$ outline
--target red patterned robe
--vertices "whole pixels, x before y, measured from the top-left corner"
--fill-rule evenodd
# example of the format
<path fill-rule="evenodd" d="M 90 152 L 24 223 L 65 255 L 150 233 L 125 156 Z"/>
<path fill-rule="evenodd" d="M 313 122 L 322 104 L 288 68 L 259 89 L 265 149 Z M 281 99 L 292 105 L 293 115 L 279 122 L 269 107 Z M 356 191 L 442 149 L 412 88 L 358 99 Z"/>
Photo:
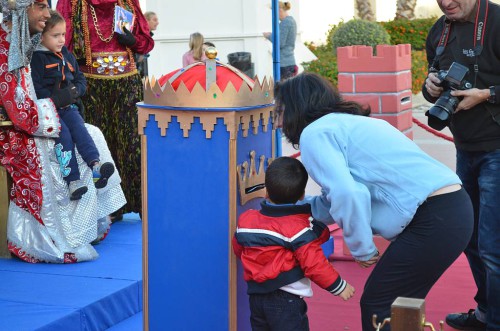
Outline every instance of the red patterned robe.
<path fill-rule="evenodd" d="M 3 24 L 0 28 L 0 104 L 6 111 L 14 126 L 0 127 L 0 162 L 12 177 L 13 185 L 10 195 L 10 199 L 7 234 L 9 250 L 27 262 L 39 262 L 68 263 L 95 259 L 99 255 L 89 243 L 97 238 L 103 236 L 109 228 L 108 215 L 119 208 L 126 202 L 121 188 L 119 175 L 111 177 L 106 189 L 96 191 L 93 185 L 91 171 L 78 154 L 77 156 L 82 179 L 90 189 L 80 201 L 70 201 L 67 185 L 62 178 L 53 148 L 55 139 L 60 131 L 59 119 L 54 105 L 50 99 L 37 100 L 31 78 L 29 66 L 20 69 L 21 86 L 24 93 L 23 99 L 15 98 L 15 91 L 18 84 L 16 76 L 8 71 L 9 34 Z M 102 161 L 112 161 L 106 142 L 98 129 L 92 126 L 87 127 L 100 151 Z"/>

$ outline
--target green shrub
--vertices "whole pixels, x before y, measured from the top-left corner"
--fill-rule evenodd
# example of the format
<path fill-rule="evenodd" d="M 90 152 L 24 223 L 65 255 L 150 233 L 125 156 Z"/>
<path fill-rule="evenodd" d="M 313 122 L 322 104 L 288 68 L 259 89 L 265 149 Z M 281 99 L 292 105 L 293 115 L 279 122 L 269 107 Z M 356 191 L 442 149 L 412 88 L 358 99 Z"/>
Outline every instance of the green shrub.
<path fill-rule="evenodd" d="M 400 44 L 411 44 L 413 50 L 420 50 L 425 49 L 425 43 L 428 32 L 437 19 L 435 16 L 430 18 L 416 19 L 412 20 L 400 19 L 380 23 L 390 35 L 391 44 L 395 45 Z"/>
<path fill-rule="evenodd" d="M 410 43 L 412 46 L 412 64 L 411 68 L 412 74 L 412 93 L 416 94 L 420 92 L 423 84 L 427 76 L 427 65 L 426 52 L 417 45 L 425 46 L 425 41 L 427 34 L 427 30 L 423 34 L 407 31 L 412 36 L 407 36 L 406 39 L 397 39 L 393 37 L 392 30 L 395 36 L 399 34 L 393 31 L 403 31 L 400 25 L 407 28 L 411 21 L 403 20 L 397 20 L 383 23 L 386 28 L 390 29 L 392 44 L 406 44 Z M 303 63 L 305 71 L 317 73 L 326 78 L 336 86 L 338 81 L 338 77 L 337 60 L 335 55 L 332 51 L 333 47 L 331 37 L 336 29 L 342 25 L 348 23 L 341 23 L 337 26 L 332 26 L 327 34 L 329 42 L 324 45 L 317 46 L 312 43 L 306 43 L 306 46 L 316 55 L 318 59 L 307 63 Z M 421 21 L 420 23 L 416 22 L 414 26 L 421 27 L 421 31 L 425 31 L 424 25 L 430 27 L 437 18 L 414 20 L 415 21 Z"/>
<path fill-rule="evenodd" d="M 354 45 L 362 45 L 371 46 L 375 49 L 376 45 L 383 44 L 390 44 L 390 36 L 384 28 L 379 23 L 375 22 L 357 19 L 354 19 L 347 22 L 342 22 L 332 28 L 330 33 L 331 37 L 331 46 L 335 53 L 337 47 L 340 47 Z"/>
<path fill-rule="evenodd" d="M 412 94 L 416 94 L 420 92 L 423 84 L 427 76 L 427 59 L 425 50 L 412 50 L 411 59 L 412 57 Z"/>
<path fill-rule="evenodd" d="M 333 85 L 337 86 L 338 76 L 337 61 L 336 57 L 331 50 L 331 48 L 325 45 L 323 46 L 316 46 L 312 44 L 308 44 L 307 47 L 316 55 L 318 59 L 310 62 L 302 63 L 305 71 L 312 72 L 316 73 L 328 79 Z"/>

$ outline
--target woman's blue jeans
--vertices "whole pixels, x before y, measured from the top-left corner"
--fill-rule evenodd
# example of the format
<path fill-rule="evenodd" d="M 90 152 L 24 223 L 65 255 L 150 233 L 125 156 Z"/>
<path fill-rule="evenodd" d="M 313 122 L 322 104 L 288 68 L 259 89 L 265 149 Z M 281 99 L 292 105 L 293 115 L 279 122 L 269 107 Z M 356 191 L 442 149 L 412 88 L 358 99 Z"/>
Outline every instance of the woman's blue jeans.
<path fill-rule="evenodd" d="M 500 330 L 500 150 L 489 152 L 469 152 L 457 149 L 457 173 L 470 197 L 473 205 L 474 213 L 474 232 L 471 240 L 465 251 L 477 288 L 475 299 L 478 305 L 479 312 L 478 316 L 485 314 L 488 330 Z"/>

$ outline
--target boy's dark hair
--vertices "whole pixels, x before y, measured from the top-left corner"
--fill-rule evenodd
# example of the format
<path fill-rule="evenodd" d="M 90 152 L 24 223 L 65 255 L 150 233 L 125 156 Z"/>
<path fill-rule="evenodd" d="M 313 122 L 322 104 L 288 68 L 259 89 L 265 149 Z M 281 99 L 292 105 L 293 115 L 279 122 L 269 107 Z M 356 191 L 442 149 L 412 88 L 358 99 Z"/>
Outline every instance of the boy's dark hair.
<path fill-rule="evenodd" d="M 205 41 L 204 44 L 205 46 L 210 47 L 215 47 L 215 44 L 211 42 L 207 41 Z"/>
<path fill-rule="evenodd" d="M 276 204 L 292 204 L 297 202 L 301 198 L 305 191 L 305 189 L 308 179 L 308 174 L 302 163 L 297 159 L 289 157 L 279 157 L 272 162 L 267 169 L 265 175 L 265 184 L 269 199 Z"/>
<path fill-rule="evenodd" d="M 44 33 L 48 31 L 54 27 L 56 25 L 60 23 L 65 23 L 65 20 L 59 12 L 55 10 L 51 9 L 49 10 L 50 14 L 50 18 L 46 21 L 45 26 L 43 30 L 43 34 Z"/>

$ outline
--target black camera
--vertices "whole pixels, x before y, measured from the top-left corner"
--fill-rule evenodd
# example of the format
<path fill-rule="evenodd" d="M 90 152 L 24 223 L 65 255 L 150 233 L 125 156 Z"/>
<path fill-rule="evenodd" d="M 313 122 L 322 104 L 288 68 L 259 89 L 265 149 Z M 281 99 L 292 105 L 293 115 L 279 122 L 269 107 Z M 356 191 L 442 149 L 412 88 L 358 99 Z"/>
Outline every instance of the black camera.
<path fill-rule="evenodd" d="M 457 106 L 461 99 L 451 95 L 451 91 L 456 90 L 464 90 L 472 88 L 472 84 L 464 79 L 470 70 L 466 67 L 454 61 L 448 70 L 441 70 L 436 73 L 440 81 L 439 86 L 443 87 L 443 92 L 432 107 L 424 115 L 428 116 L 428 122 L 429 126 L 437 130 L 441 130 L 449 124 L 452 115 L 455 113 Z"/>

